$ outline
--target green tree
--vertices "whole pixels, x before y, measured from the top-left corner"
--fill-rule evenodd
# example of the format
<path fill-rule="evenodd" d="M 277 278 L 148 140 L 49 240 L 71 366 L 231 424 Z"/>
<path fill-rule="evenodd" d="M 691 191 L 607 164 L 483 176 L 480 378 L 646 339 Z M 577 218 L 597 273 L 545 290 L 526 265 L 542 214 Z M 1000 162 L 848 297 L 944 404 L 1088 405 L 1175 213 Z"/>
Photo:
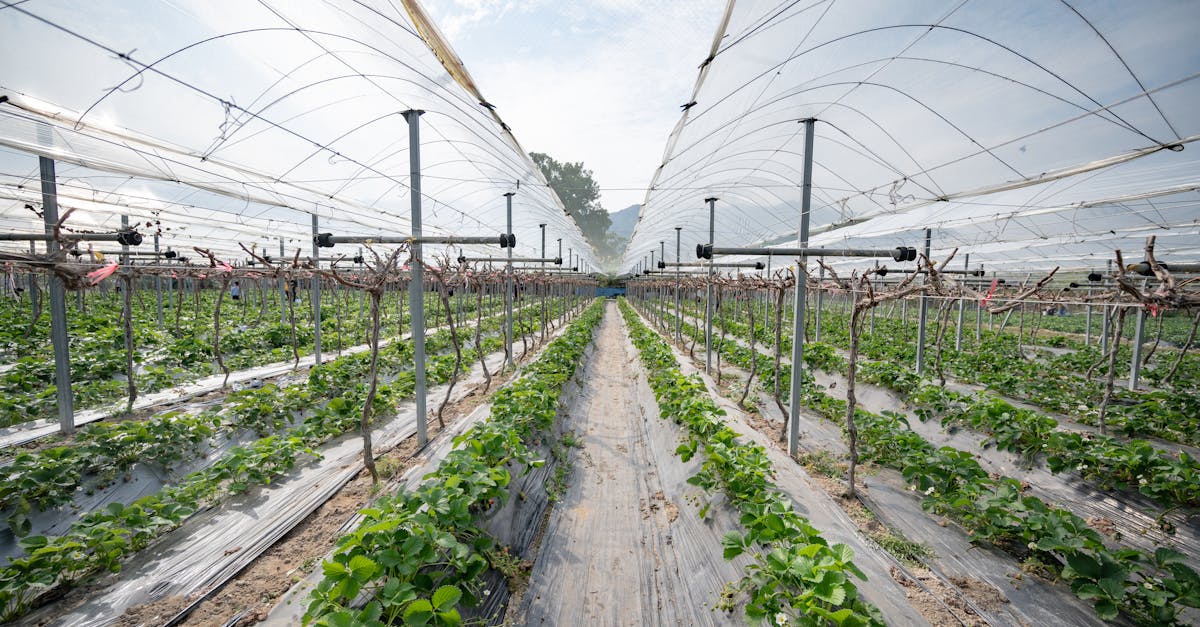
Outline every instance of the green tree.
<path fill-rule="evenodd" d="M 612 255 L 611 244 L 608 232 L 611 222 L 608 214 L 599 203 L 600 189 L 593 177 L 592 171 L 585 168 L 582 162 L 570 163 L 558 161 L 546 154 L 534 152 L 529 155 L 539 168 L 552 189 L 562 201 L 568 214 L 572 216 L 589 242 L 601 257 Z"/>

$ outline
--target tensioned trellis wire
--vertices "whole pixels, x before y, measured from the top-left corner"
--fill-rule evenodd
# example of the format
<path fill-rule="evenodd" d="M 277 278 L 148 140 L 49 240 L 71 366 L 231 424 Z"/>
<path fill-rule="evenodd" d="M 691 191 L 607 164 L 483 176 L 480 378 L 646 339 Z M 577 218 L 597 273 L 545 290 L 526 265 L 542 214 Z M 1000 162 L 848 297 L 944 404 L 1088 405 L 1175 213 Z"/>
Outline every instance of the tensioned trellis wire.
<path fill-rule="evenodd" d="M 262 2 L 102 3 L 0 3 L 1 40 L 0 132 L 0 231 L 39 232 L 44 228 L 33 211 L 41 202 L 36 154 L 57 160 L 61 211 L 76 209 L 65 226 L 79 230 L 116 231 L 123 213 L 146 234 L 161 232 L 162 246 L 185 250 L 198 245 L 235 260 L 245 257 L 239 242 L 273 253 L 282 237 L 289 252 L 310 249 L 310 213 L 319 217 L 322 231 L 351 236 L 402 235 L 409 232 L 408 131 L 401 111 L 422 108 L 423 225 L 426 235 L 497 235 L 505 224 L 504 192 L 515 192 L 513 213 L 518 255 L 540 256 L 540 224 L 545 224 L 552 246 L 557 239 L 593 268 L 594 252 L 516 140 L 415 2 Z"/>
<path fill-rule="evenodd" d="M 940 259 L 956 246 L 989 269 L 1096 268 L 1117 250 L 1140 251 L 1147 235 L 1155 235 L 1161 261 L 1200 261 L 1200 166 L 1193 143 L 1200 137 L 1200 45 L 1193 36 L 1198 10 L 1192 5 L 1160 1 L 1097 6 L 1072 1 L 985 3 L 957 0 L 923 4 L 834 0 L 807 2 L 731 0 L 680 120 L 669 139 L 626 254 L 624 268 L 630 270 L 681 226 L 686 250 L 708 239 L 708 197 L 715 197 L 718 246 L 796 246 L 798 238 L 805 119 L 816 118 L 810 246 L 877 248 L 920 244 L 924 228 L 933 228 L 933 256 Z M 837 259 L 831 265 L 862 267 L 873 260 Z"/>

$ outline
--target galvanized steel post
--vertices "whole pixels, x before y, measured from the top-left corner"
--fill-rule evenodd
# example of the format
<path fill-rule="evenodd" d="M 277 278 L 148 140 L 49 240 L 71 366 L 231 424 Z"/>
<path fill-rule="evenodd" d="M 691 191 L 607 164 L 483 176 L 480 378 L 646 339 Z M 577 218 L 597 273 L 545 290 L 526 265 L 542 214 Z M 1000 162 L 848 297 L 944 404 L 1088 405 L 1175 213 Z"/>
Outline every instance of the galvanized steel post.
<path fill-rule="evenodd" d="M 958 307 L 956 331 L 955 350 L 961 351 L 962 331 L 965 303 L 961 296 L 958 301 Z M 965 255 L 964 266 L 964 271 L 969 271 L 969 253 Z"/>
<path fill-rule="evenodd" d="M 314 364 L 322 364 L 322 336 L 320 278 L 316 270 L 319 269 L 320 255 L 317 239 L 319 223 L 318 216 L 314 213 L 311 217 L 311 222 L 313 239 L 312 246 L 313 266 L 314 270 L 310 285 L 311 297 L 314 325 Z"/>
<path fill-rule="evenodd" d="M 805 299 L 806 257 L 800 256 L 797 263 L 794 309 L 791 382 L 789 404 L 788 443 L 788 454 L 793 457 L 798 453 L 798 438 L 800 395 L 802 385 L 804 309 Z M 812 182 L 812 158 L 815 120 L 811 118 L 804 121 L 805 127 L 805 144 L 801 206 L 800 247 L 805 248 L 808 244 Z"/>
<path fill-rule="evenodd" d="M 426 372 L 423 270 L 422 263 L 422 245 L 416 240 L 411 246 L 412 260 L 408 290 L 411 320 L 410 325 L 413 344 L 414 361 L 417 445 L 422 448 L 428 441 L 426 418 Z M 414 238 L 422 237 L 422 215 L 420 149 L 420 116 L 425 112 L 421 110 L 408 110 L 402 113 L 409 127 L 411 233 Z"/>
<path fill-rule="evenodd" d="M 711 373 L 712 361 L 712 330 L 714 310 L 713 293 L 714 267 L 711 257 L 708 261 L 708 269 L 706 285 L 705 338 L 705 373 Z M 709 206 L 709 234 L 708 245 L 715 245 L 715 207 L 716 197 L 711 197 L 704 200 Z"/>
<path fill-rule="evenodd" d="M 927 293 L 923 291 L 920 295 L 917 337 L 916 358 L 916 374 L 921 375 L 924 371 L 924 354 L 926 334 L 926 329 L 928 309 L 928 297 Z M 925 259 L 929 259 L 931 248 L 931 229 L 925 228 L 924 251 Z M 923 279 L 923 283 L 928 285 L 929 277 L 927 273 Z"/>
<path fill-rule="evenodd" d="M 506 362 L 508 367 L 514 367 L 513 342 L 513 273 L 512 256 L 513 248 L 511 240 L 506 248 L 505 283 L 505 322 Z M 504 194 L 506 201 L 506 236 L 511 236 L 512 230 L 512 199 L 516 192 L 508 192 Z"/>
<path fill-rule="evenodd" d="M 55 366 L 56 399 L 61 433 L 70 434 L 74 432 L 73 397 L 71 383 L 65 303 L 65 287 L 61 279 L 52 272 L 48 281 L 51 315 L 51 334 Z M 56 184 L 55 163 L 51 158 L 39 157 L 43 213 L 46 234 L 52 235 L 57 227 L 59 219 Z M 47 253 L 52 256 L 60 250 L 59 242 L 52 238 L 47 241 Z"/>

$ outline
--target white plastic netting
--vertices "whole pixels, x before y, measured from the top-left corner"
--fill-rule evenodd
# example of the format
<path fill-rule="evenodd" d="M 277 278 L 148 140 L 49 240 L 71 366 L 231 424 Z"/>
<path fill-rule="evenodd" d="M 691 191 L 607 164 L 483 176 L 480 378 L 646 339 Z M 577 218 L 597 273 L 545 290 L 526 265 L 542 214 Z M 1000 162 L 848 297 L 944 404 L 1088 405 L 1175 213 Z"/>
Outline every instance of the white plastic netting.
<path fill-rule="evenodd" d="M 115 231 L 124 213 L 147 236 L 159 230 L 164 248 L 206 247 L 230 258 L 244 258 L 239 243 L 275 254 L 283 237 L 289 256 L 299 247 L 306 256 L 311 248 L 311 213 L 320 217 L 320 231 L 349 236 L 406 235 L 410 233 L 409 130 L 402 111 L 421 109 L 423 228 L 426 235 L 496 236 L 505 230 L 505 192 L 515 192 L 513 214 L 518 256 L 540 256 L 540 224 L 546 224 L 547 255 L 557 255 L 557 239 L 588 265 L 596 266 L 592 249 L 525 153 L 415 2 L 306 0 L 113 2 L 6 2 L 0 5 L 0 94 L 9 100 L 0 106 L 0 232 L 41 232 L 43 222 L 25 205 L 41 206 L 37 155 L 56 159 L 60 210 L 75 209 L 66 225 L 80 230 Z M 469 247 L 468 254 L 500 255 L 499 247 Z M 352 246 L 340 245 L 331 254 L 355 254 Z"/>
<path fill-rule="evenodd" d="M 1129 3 L 950 0 L 941 2 L 731 0 L 706 61 L 649 189 L 623 267 L 631 269 L 667 241 L 668 259 L 674 260 L 675 227 L 681 227 L 685 262 L 694 259 L 694 244 L 708 241 L 708 197 L 716 197 L 716 246 L 798 245 L 805 119 L 815 118 L 810 246 L 887 248 L 922 245 L 924 228 L 931 228 L 935 259 L 957 247 L 987 269 L 1087 268 L 1102 265 L 1119 248 L 1139 257 L 1147 235 L 1156 235 L 1160 261 L 1200 262 L 1200 162 L 1194 141 L 1200 137 L 1200 70 L 1200 4 L 1163 0 Z M 874 260 L 838 259 L 839 265 L 870 265 Z"/>

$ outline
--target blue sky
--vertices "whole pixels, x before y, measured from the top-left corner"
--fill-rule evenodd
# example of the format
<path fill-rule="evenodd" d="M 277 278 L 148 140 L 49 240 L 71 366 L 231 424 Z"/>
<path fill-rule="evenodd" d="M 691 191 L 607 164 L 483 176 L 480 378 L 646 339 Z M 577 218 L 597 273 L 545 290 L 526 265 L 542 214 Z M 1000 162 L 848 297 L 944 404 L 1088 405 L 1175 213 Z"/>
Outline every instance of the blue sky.
<path fill-rule="evenodd" d="M 603 188 L 601 202 L 610 212 L 641 202 L 683 104 L 689 99 L 701 61 L 706 57 L 725 3 L 720 0 L 592 0 L 563 2 L 551 0 L 431 0 L 424 5 L 451 42 L 487 98 L 498 110 L 527 150 L 547 153 L 560 160 L 583 161 Z"/>

